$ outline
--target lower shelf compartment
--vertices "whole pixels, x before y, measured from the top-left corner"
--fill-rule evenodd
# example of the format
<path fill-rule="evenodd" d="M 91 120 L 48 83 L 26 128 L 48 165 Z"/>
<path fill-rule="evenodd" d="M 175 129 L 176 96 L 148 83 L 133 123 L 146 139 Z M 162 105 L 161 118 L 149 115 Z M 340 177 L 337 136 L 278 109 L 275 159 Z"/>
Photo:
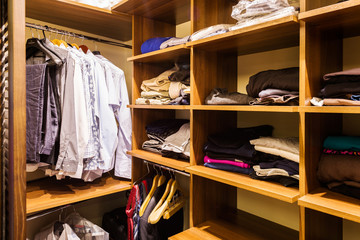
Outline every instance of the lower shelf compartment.
<path fill-rule="evenodd" d="M 47 178 L 27 183 L 26 200 L 26 213 L 29 214 L 60 206 L 90 199 L 124 191 L 131 189 L 131 181 L 124 181 L 115 179 L 110 176 L 105 176 L 90 183 L 86 183 L 81 180 L 76 180 L 72 179 L 59 181 L 53 178 Z"/>
<path fill-rule="evenodd" d="M 212 220 L 207 221 L 169 238 L 171 240 L 201 240 L 205 239 L 210 240 L 249 240 L 286 240 L 299 239 L 299 232 L 291 229 L 245 212 L 238 211 L 237 216 L 231 220 L 231 222 L 220 219 Z"/>
<path fill-rule="evenodd" d="M 310 193 L 298 199 L 298 204 L 301 206 L 332 215 L 349 220 L 357 222 L 360 222 L 360 200 L 353 198 L 337 193 L 336 193 L 324 188 L 319 188 Z"/>
<path fill-rule="evenodd" d="M 295 188 L 285 187 L 277 183 L 270 182 L 253 179 L 246 175 L 214 169 L 203 166 L 191 166 L 186 169 L 186 171 L 192 174 L 196 175 L 226 184 L 257 193 L 277 199 L 287 202 L 292 203 L 296 202 L 299 197 L 299 190 Z"/>

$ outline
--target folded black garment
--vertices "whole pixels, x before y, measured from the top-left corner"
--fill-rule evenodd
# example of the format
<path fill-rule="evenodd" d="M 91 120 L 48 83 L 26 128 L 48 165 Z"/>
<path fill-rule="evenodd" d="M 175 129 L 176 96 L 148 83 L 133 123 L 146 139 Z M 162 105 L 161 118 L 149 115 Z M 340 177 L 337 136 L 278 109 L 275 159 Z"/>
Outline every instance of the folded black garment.
<path fill-rule="evenodd" d="M 277 175 L 271 176 L 258 176 L 257 177 L 256 172 L 252 172 L 250 175 L 251 178 L 261 180 L 275 182 L 277 182 L 286 187 L 297 187 L 299 186 L 299 182 L 298 180 L 291 177 Z"/>
<path fill-rule="evenodd" d="M 166 150 L 161 150 L 161 155 L 164 157 L 175 159 L 182 159 L 187 160 L 190 158 L 184 154 Z"/>
<path fill-rule="evenodd" d="M 181 119 L 165 119 L 163 120 L 159 120 L 151 123 L 146 126 L 146 131 L 149 137 L 150 138 L 162 141 L 164 141 L 166 137 L 167 137 L 175 133 L 179 130 L 182 125 L 189 122 L 189 120 Z"/>
<path fill-rule="evenodd" d="M 330 188 L 330 190 L 339 193 L 344 194 L 344 195 L 359 199 L 360 199 L 360 188 L 354 187 L 355 186 L 351 186 L 344 184 L 338 186 Z"/>
<path fill-rule="evenodd" d="M 299 163 L 289 160 L 285 159 L 281 159 L 281 160 L 272 161 L 268 162 L 260 162 L 259 164 L 261 169 L 276 168 L 282 169 L 288 172 L 290 176 L 291 175 L 298 175 L 299 173 Z"/>
<path fill-rule="evenodd" d="M 248 158 L 240 156 L 229 154 L 210 152 L 212 151 L 206 151 L 205 154 L 206 155 L 211 158 L 214 159 L 226 160 L 233 161 L 241 161 L 250 165 L 259 165 L 260 162 L 273 161 L 284 159 L 282 157 L 269 154 L 256 151 L 252 158 Z"/>
<path fill-rule="evenodd" d="M 204 163 L 204 166 L 215 169 L 234 172 L 245 174 L 248 175 L 252 173 L 253 171 L 253 169 L 251 168 L 243 168 L 227 164 L 215 163 Z"/>
<path fill-rule="evenodd" d="M 299 67 L 294 67 L 290 68 L 275 70 L 269 70 L 260 72 L 250 77 L 248 85 L 246 87 L 247 92 L 249 96 L 257 98 L 260 91 L 267 89 L 279 89 L 297 91 L 299 90 Z"/>
<path fill-rule="evenodd" d="M 207 142 L 204 147 L 204 152 L 211 152 L 221 154 L 225 154 L 234 155 L 238 157 L 239 158 L 247 158 L 249 159 L 253 157 L 255 153 L 255 151 L 254 146 L 249 143 L 244 144 L 238 148 L 227 148 L 219 147 L 211 142 Z"/>
<path fill-rule="evenodd" d="M 228 131 L 210 135 L 208 136 L 208 140 L 220 148 L 238 148 L 245 144 L 249 144 L 249 140 L 257 139 L 261 136 L 270 136 L 272 135 L 273 127 L 269 125 L 263 125 L 259 126 L 246 128 L 237 128 L 229 129 Z M 215 152 L 220 152 L 218 151 L 212 151 Z M 231 154 L 233 153 L 228 153 Z M 237 155 L 239 154 L 234 154 Z"/>
<path fill-rule="evenodd" d="M 321 89 L 320 93 L 320 97 L 327 98 L 338 97 L 336 96 L 342 95 L 355 93 L 359 93 L 360 91 L 360 82 L 344 82 L 346 83 L 341 83 L 327 84 Z"/>

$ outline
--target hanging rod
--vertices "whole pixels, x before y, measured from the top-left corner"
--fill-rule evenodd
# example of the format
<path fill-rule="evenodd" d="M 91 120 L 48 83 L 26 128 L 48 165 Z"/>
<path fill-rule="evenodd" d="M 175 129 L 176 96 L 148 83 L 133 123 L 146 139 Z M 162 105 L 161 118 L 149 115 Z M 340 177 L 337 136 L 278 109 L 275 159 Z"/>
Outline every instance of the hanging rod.
<path fill-rule="evenodd" d="M 84 35 L 83 34 L 79 34 L 72 32 L 61 30 L 55 28 L 49 27 L 46 25 L 44 26 L 36 24 L 30 23 L 26 23 L 26 27 L 44 31 L 60 34 L 78 38 L 86 40 L 96 41 L 98 42 L 116 46 L 126 48 L 132 49 L 132 46 L 123 43 L 112 41 L 102 39 Z"/>
<path fill-rule="evenodd" d="M 189 177 L 190 177 L 190 174 L 183 171 L 181 171 L 168 167 L 158 164 L 144 160 L 144 163 L 152 165 L 160 168 L 163 169 L 173 172 L 175 172 L 182 175 Z"/>
<path fill-rule="evenodd" d="M 70 204 L 66 205 L 59 207 L 54 208 L 50 210 L 46 210 L 37 214 L 32 215 L 27 217 L 27 219 L 25 220 L 29 221 L 45 216 L 62 210 L 66 209 L 70 207 L 74 207 L 73 208 L 75 212 L 75 208 L 74 205 Z"/>

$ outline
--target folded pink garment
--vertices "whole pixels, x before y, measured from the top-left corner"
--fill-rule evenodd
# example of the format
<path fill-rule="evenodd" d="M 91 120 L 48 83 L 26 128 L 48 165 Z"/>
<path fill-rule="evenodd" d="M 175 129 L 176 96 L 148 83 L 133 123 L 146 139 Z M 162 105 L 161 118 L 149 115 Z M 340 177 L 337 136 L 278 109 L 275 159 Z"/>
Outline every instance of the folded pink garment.
<path fill-rule="evenodd" d="M 250 168 L 250 165 L 246 163 L 233 161 L 227 160 L 212 159 L 207 156 L 205 156 L 204 159 L 204 163 L 215 163 L 226 164 L 235 166 L 243 168 Z"/>

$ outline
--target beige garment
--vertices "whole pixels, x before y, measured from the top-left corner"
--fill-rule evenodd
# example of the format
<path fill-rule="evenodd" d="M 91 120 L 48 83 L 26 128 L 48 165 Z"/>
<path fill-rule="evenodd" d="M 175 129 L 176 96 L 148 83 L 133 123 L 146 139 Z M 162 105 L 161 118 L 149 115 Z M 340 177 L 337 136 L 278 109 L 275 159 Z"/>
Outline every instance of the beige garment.
<path fill-rule="evenodd" d="M 326 98 L 324 99 L 323 100 L 323 104 L 327 106 L 360 106 L 360 101 L 356 101 L 345 99 L 338 99 Z"/>
<path fill-rule="evenodd" d="M 135 104 L 138 105 L 166 105 L 170 103 L 170 99 L 169 98 L 155 99 L 138 98 L 137 100 L 136 98 Z"/>
<path fill-rule="evenodd" d="M 181 94 L 181 90 L 184 89 L 188 88 L 188 87 L 180 82 L 171 82 L 170 84 L 169 91 L 169 95 L 171 99 L 173 99 L 178 98 Z"/>
<path fill-rule="evenodd" d="M 272 148 L 261 146 L 257 146 L 256 144 L 255 149 L 257 151 L 262 152 L 274 155 L 283 157 L 284 158 L 295 162 L 299 162 L 299 154 L 297 154 L 290 152 L 274 148 Z"/>
<path fill-rule="evenodd" d="M 146 91 L 152 91 L 150 90 L 157 91 L 168 91 L 170 86 L 169 76 L 173 73 L 176 72 L 176 67 L 173 68 L 162 73 L 158 76 L 154 78 L 147 80 L 142 81 L 141 90 Z"/>
<path fill-rule="evenodd" d="M 254 171 L 255 171 L 257 176 L 278 176 L 278 175 L 282 176 L 286 176 L 291 177 L 295 179 L 299 180 L 299 175 L 292 175 L 290 176 L 287 171 L 286 171 L 282 169 L 277 168 L 261 169 L 259 165 L 254 165 L 256 166 L 253 166 Z"/>
<path fill-rule="evenodd" d="M 265 137 L 261 137 L 257 139 L 251 140 L 250 141 L 251 145 L 260 146 L 271 148 L 275 148 L 281 150 L 287 151 L 295 154 L 299 154 L 299 138 L 293 137 L 285 138 Z"/>
<path fill-rule="evenodd" d="M 141 97 L 144 98 L 169 98 L 169 92 L 167 91 L 142 91 L 141 93 Z"/>

